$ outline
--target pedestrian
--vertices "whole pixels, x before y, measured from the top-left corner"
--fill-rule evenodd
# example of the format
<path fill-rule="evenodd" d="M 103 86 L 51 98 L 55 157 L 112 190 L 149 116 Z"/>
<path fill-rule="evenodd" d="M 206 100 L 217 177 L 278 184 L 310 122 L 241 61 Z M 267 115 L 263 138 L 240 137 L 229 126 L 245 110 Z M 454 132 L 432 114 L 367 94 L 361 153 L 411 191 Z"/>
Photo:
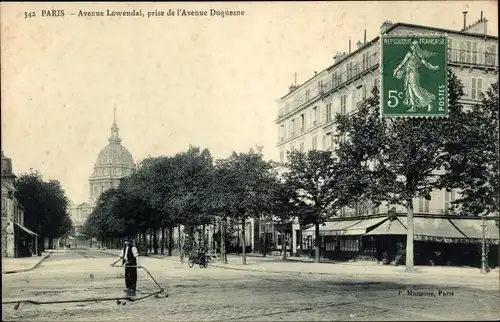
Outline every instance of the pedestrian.
<path fill-rule="evenodd" d="M 127 239 L 125 243 L 123 250 L 120 256 L 122 263 L 125 267 L 125 279 L 126 289 L 123 291 L 127 292 L 127 295 L 134 296 L 136 292 L 137 278 L 137 268 L 140 266 L 139 261 L 139 255 L 135 243 L 134 239 Z"/>

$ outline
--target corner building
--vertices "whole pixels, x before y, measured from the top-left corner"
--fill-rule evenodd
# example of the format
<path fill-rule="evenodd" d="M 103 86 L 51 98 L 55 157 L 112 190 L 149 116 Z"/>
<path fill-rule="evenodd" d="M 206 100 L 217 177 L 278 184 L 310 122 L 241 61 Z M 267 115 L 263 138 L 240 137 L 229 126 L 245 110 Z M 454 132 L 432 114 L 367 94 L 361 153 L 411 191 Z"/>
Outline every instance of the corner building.
<path fill-rule="evenodd" d="M 278 133 L 277 142 L 281 163 L 286 163 L 286 152 L 292 150 L 303 152 L 314 149 L 331 151 L 335 155 L 334 135 L 336 130 L 333 122 L 335 113 L 346 114 L 354 113 L 357 109 L 371 94 L 373 87 L 379 87 L 380 40 L 378 36 L 370 41 L 366 41 L 366 30 L 364 40 L 357 42 L 356 47 L 353 51 L 349 42 L 349 52 L 336 53 L 332 65 L 317 73 L 304 83 L 291 85 L 287 94 L 277 100 L 278 106 L 278 115 L 276 121 Z M 448 39 L 448 67 L 463 81 L 465 94 L 461 101 L 465 105 L 473 105 L 479 101 L 481 92 L 485 91 L 490 85 L 498 80 L 498 37 L 487 34 L 488 19 L 482 17 L 471 25 L 467 26 L 464 19 L 464 28 L 460 30 L 453 30 L 403 23 L 384 22 L 377 33 L 392 35 L 432 34 L 437 35 L 446 35 Z M 459 191 L 447 192 L 443 190 L 431 192 L 431 200 L 414 199 L 414 213 L 419 214 L 449 214 L 450 202 L 455 199 Z M 303 230 L 296 222 L 291 229 L 292 253 L 312 248 L 314 243 L 312 231 Z M 383 205 L 375 209 L 368 201 L 354 207 L 342 209 L 339 214 L 332 214 L 332 217 L 345 217 L 374 215 L 388 212 L 388 205 Z M 397 213 L 405 213 L 405 208 L 396 207 Z M 355 244 L 348 249 L 356 250 Z"/>

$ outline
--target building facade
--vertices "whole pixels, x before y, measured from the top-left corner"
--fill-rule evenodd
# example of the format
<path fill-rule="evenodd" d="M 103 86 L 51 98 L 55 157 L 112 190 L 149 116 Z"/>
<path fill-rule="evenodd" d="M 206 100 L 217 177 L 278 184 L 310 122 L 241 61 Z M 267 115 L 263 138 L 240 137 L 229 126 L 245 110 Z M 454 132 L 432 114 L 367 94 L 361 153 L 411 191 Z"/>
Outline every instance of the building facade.
<path fill-rule="evenodd" d="M 16 177 L 13 172 L 11 159 L 4 156 L 3 150 L 1 153 L 1 178 L 2 220 L 1 225 L 2 231 L 1 235 L 2 245 L 2 257 L 18 257 L 31 255 L 31 252 L 36 252 L 36 240 L 37 234 L 24 227 L 24 213 L 21 206 L 15 197 L 16 190 L 14 186 L 14 181 Z"/>
<path fill-rule="evenodd" d="M 278 146 L 281 163 L 286 163 L 286 151 L 297 150 L 304 152 L 311 150 L 324 150 L 335 151 L 334 138 L 335 134 L 334 117 L 335 113 L 346 114 L 353 113 L 371 94 L 372 88 L 379 85 L 380 37 L 366 42 L 366 31 L 364 42 L 358 42 L 354 50 L 349 49 L 347 53 L 337 53 L 331 66 L 318 73 L 301 85 L 293 84 L 286 95 L 277 100 L 279 106 L 276 122 L 278 130 Z M 464 96 L 461 103 L 470 105 L 479 102 L 481 92 L 498 80 L 498 38 L 487 34 L 487 19 L 481 16 L 479 20 L 459 31 L 402 23 L 384 22 L 378 34 L 401 35 L 424 34 L 444 35 L 448 36 L 448 65 L 464 85 Z M 418 199 L 414 200 L 414 213 L 437 214 L 448 213 L 452 201 L 457 197 L 458 191 L 447 192 L 443 190 L 431 192 L 431 200 Z M 388 205 L 383 205 L 375 209 L 368 204 L 361 204 L 355 207 L 343 209 L 338 216 L 343 217 L 365 215 L 388 212 Z M 296 223 L 293 228 L 293 247 L 295 253 L 300 237 L 300 227 Z M 396 211 L 403 212 L 403 208 L 396 207 Z"/>
<path fill-rule="evenodd" d="M 111 188 L 117 188 L 122 179 L 132 174 L 135 168 L 134 160 L 130 152 L 121 143 L 122 141 L 119 135 L 119 128 L 116 121 L 116 108 L 114 111 L 114 118 L 108 143 L 99 153 L 93 168 L 93 171 L 89 178 L 89 197 L 88 201 L 79 204 L 71 203 L 69 210 L 73 221 L 74 231 L 71 240 L 72 247 L 79 246 L 92 246 L 92 241 L 87 239 L 82 233 L 82 228 L 89 215 L 91 214 L 100 195 L 104 192 Z"/>

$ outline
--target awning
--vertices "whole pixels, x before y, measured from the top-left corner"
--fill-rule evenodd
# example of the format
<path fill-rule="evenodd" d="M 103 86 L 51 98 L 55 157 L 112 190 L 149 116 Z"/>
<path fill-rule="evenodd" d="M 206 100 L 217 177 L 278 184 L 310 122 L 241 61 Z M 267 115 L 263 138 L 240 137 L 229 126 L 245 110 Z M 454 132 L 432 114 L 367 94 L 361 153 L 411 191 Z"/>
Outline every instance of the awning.
<path fill-rule="evenodd" d="M 437 218 L 413 217 L 414 230 L 414 234 L 417 238 L 415 239 L 418 240 L 418 236 L 422 236 L 444 238 L 466 238 L 466 236 L 456 229 L 449 219 L 445 218 Z M 407 220 L 406 216 L 397 218 L 400 220 L 404 227 L 408 227 Z"/>
<path fill-rule="evenodd" d="M 348 227 L 343 230 L 339 232 L 339 235 L 350 236 L 356 236 L 365 235 L 368 229 L 369 229 L 380 224 L 385 221 L 389 219 L 387 218 L 382 217 L 380 218 L 372 218 L 363 220 L 359 222 L 352 226 Z"/>
<path fill-rule="evenodd" d="M 17 223 L 15 223 L 17 226 L 29 234 L 33 236 L 38 236 L 39 238 L 39 235 L 33 232 L 27 228 Z"/>
<path fill-rule="evenodd" d="M 451 221 L 459 231 L 460 231 L 468 238 L 481 239 L 483 238 L 483 234 L 482 219 L 465 219 L 451 219 Z M 499 230 L 496 225 L 494 220 L 485 220 L 485 239 L 499 239 Z"/>
<path fill-rule="evenodd" d="M 363 220 L 357 219 L 353 220 L 347 220 L 331 222 L 326 222 L 325 225 L 321 225 L 319 226 L 320 234 L 323 235 L 339 235 L 339 232 L 358 223 L 362 221 Z M 305 230 L 308 235 L 314 235 L 315 231 L 315 227 L 313 224 L 313 226 Z"/>
<path fill-rule="evenodd" d="M 405 226 L 397 219 L 395 220 L 388 220 L 383 223 L 371 231 L 366 234 L 367 235 L 405 235 L 407 234 L 407 230 Z"/>

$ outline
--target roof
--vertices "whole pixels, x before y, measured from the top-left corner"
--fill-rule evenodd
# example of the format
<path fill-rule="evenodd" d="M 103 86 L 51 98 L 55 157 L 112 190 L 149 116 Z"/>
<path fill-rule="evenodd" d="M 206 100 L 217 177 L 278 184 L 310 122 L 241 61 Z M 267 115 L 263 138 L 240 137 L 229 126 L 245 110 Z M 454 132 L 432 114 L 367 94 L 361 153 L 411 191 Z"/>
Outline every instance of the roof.
<path fill-rule="evenodd" d="M 448 29 L 435 27 L 419 25 L 414 24 L 397 22 L 388 27 L 385 33 L 387 33 L 399 27 L 406 27 L 425 30 L 429 31 L 433 31 L 451 34 L 462 35 L 484 39 L 494 40 L 498 40 L 498 37 L 490 35 L 471 33 Z M 378 36 L 373 39 L 344 57 L 344 58 L 337 62 L 331 65 L 322 71 L 312 77 L 303 84 L 297 87 L 297 89 L 293 91 L 288 93 L 279 99 L 280 100 L 284 99 L 291 94 L 324 71 L 326 70 L 329 71 L 343 62 L 348 58 L 356 54 L 376 42 L 380 37 Z"/>

